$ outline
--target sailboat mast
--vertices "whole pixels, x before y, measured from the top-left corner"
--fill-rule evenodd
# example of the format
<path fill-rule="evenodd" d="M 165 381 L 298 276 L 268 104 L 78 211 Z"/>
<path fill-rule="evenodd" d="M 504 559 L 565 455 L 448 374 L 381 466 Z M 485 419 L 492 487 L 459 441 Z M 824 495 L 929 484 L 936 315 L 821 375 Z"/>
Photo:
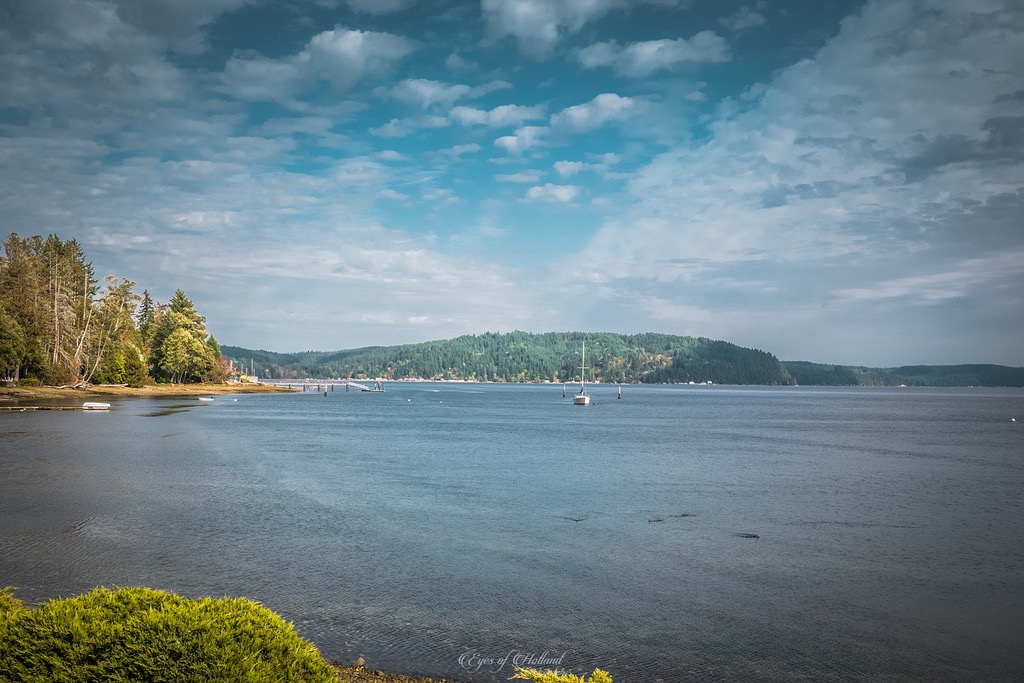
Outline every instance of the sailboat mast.
<path fill-rule="evenodd" d="M 581 364 L 580 368 L 581 372 L 580 383 L 580 390 L 573 400 L 573 405 L 578 405 L 585 406 L 590 404 L 590 397 L 587 395 L 585 387 L 585 371 L 586 367 L 585 356 L 585 342 L 584 340 L 581 357 Z"/>
<path fill-rule="evenodd" d="M 583 392 L 585 383 L 585 339 L 582 346 L 581 365 L 581 392 Z"/>

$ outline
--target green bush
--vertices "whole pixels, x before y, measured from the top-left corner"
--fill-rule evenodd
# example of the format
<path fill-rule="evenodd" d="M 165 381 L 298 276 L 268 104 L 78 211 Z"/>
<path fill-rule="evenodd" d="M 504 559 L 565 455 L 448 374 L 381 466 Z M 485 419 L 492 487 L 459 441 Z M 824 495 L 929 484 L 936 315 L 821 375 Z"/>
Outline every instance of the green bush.
<path fill-rule="evenodd" d="M 338 680 L 335 670 L 323 660 L 315 646 L 298 636 L 293 625 L 260 604 L 241 598 L 191 600 L 166 592 L 146 588 L 98 589 L 84 595 L 51 601 L 34 610 L 26 610 L 7 588 L 0 591 L 0 681 L 71 683 L 99 681 L 124 682 L 169 682 L 213 681 L 318 683 Z"/>
<path fill-rule="evenodd" d="M 0 619 L 4 619 L 8 617 L 13 618 L 24 613 L 28 612 L 19 599 L 13 595 L 13 587 L 8 586 L 0 589 Z"/>
<path fill-rule="evenodd" d="M 569 673 L 561 674 L 555 671 L 548 671 L 542 672 L 538 670 L 517 667 L 512 679 L 521 679 L 534 681 L 536 683 L 612 683 L 612 679 L 609 673 L 600 669 L 595 669 L 588 680 L 574 674 Z"/>

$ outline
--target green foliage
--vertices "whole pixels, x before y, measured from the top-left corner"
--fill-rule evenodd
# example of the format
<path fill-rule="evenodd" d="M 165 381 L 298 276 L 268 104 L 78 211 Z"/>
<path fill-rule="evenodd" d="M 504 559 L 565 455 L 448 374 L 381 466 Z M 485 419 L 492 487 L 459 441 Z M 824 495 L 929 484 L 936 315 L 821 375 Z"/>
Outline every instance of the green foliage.
<path fill-rule="evenodd" d="M 1024 368 L 1016 368 L 987 364 L 968 364 L 964 365 L 940 366 L 903 366 L 886 370 L 901 380 L 899 383 L 911 386 L 953 386 L 1024 387 Z"/>
<path fill-rule="evenodd" d="M 28 609 L 24 607 L 21 601 L 13 595 L 14 588 L 10 586 L 0 588 L 0 619 L 5 617 L 14 618 L 28 613 Z"/>
<path fill-rule="evenodd" d="M 140 342 L 126 340 L 119 345 L 109 350 L 105 355 L 93 378 L 94 383 L 107 384 L 122 384 L 134 387 L 144 386 L 148 378 L 148 370 Z"/>
<path fill-rule="evenodd" d="M 859 382 L 857 376 L 850 367 L 819 364 L 800 361 L 798 362 L 785 362 L 784 365 L 797 384 L 807 386 L 856 386 Z"/>
<path fill-rule="evenodd" d="M 609 673 L 600 669 L 595 669 L 589 678 L 585 679 L 574 674 L 568 673 L 561 674 L 555 671 L 548 671 L 542 672 L 538 670 L 517 667 L 512 679 L 532 680 L 536 683 L 612 683 L 612 678 Z"/>
<path fill-rule="evenodd" d="M 151 354 L 151 373 L 159 380 L 180 383 L 222 381 L 223 376 L 217 363 L 220 348 L 205 330 L 205 318 L 198 314 L 193 304 L 182 290 L 178 289 L 166 309 L 159 309 L 151 325 L 153 332 L 150 342 Z"/>
<path fill-rule="evenodd" d="M 312 644 L 298 636 L 292 625 L 256 602 L 238 598 L 189 600 L 170 593 L 146 588 L 97 589 L 87 594 L 48 602 L 32 612 L 21 607 L 6 588 L 0 595 L 0 680 L 72 683 L 91 681 L 136 682 L 241 681 L 253 683 L 288 681 L 307 683 L 335 681 L 337 676 Z"/>
<path fill-rule="evenodd" d="M 870 368 L 858 366 L 826 365 L 802 361 L 787 361 L 782 364 L 798 384 L 806 386 L 963 386 L 1024 387 L 1024 368 L 1014 368 L 987 364 L 940 366 L 905 366 L 893 368 Z"/>
<path fill-rule="evenodd" d="M 26 338 L 20 324 L 13 316 L 8 315 L 2 302 L 0 302 L 0 378 L 12 378 L 16 376 L 25 353 Z"/>
<path fill-rule="evenodd" d="M 151 330 L 156 314 L 156 305 L 151 296 L 148 290 L 144 290 L 138 309 L 137 318 L 137 322 L 138 330 L 144 340 L 151 337 Z"/>
<path fill-rule="evenodd" d="M 142 386 L 152 372 L 154 379 L 178 382 L 217 382 L 226 380 L 217 342 L 205 332 L 205 320 L 180 288 L 166 307 L 154 302 L 147 292 L 142 298 L 133 292 L 134 281 L 107 276 L 105 292 L 100 293 L 91 268 L 80 245 L 74 239 L 65 241 L 54 235 L 23 238 L 13 233 L 3 242 L 0 257 L 0 379 L 15 379 L 21 383 L 70 384 L 108 383 Z M 171 334 L 177 335 L 169 348 L 163 348 Z"/>
<path fill-rule="evenodd" d="M 738 384 L 788 384 L 792 382 L 776 358 L 767 353 L 709 339 L 657 334 L 623 335 L 604 333 L 536 333 L 514 332 L 505 334 L 468 335 L 449 340 L 388 347 L 375 347 L 328 353 L 316 352 L 281 354 L 223 346 L 225 356 L 245 365 L 253 358 L 261 375 L 283 379 L 309 377 L 338 377 L 398 379 L 411 378 L 516 382 L 579 382 L 582 342 L 587 342 L 587 381 L 622 383 L 670 383 L 707 382 Z"/>

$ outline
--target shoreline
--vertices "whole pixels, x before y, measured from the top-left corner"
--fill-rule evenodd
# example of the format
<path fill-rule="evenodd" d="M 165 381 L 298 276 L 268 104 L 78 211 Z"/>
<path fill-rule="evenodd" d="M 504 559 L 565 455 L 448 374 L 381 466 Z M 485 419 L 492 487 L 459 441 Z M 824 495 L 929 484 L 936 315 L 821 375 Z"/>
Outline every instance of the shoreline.
<path fill-rule="evenodd" d="M 134 397 L 168 397 L 210 395 L 267 393 L 290 393 L 296 391 L 286 386 L 266 384 L 241 383 L 237 384 L 157 384 L 135 387 L 108 385 L 93 385 L 81 388 L 44 386 L 22 387 L 0 387 L 0 402 L 15 402 L 100 396 L 113 397 L 117 396 Z"/>
<path fill-rule="evenodd" d="M 437 679 L 426 677 L 417 677 L 371 669 L 357 662 L 348 666 L 337 662 L 331 662 L 331 665 L 338 673 L 340 683 L 454 683 L 448 679 Z"/>

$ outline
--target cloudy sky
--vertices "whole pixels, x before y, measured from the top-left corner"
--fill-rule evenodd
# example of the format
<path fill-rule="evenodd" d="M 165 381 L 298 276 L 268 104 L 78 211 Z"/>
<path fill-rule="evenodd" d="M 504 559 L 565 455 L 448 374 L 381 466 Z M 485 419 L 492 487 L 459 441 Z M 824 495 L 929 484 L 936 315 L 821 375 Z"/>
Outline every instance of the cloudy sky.
<path fill-rule="evenodd" d="M 782 359 L 872 365 L 979 362 L 1024 366 L 1024 5 L 1010 0 L 7 0 L 0 6 L 0 231 L 77 238 L 97 273 L 129 278 L 163 302 L 179 287 L 193 300 L 220 343 L 285 352 L 426 341 L 489 331 L 659 332 L 710 337 L 770 351 Z"/>

